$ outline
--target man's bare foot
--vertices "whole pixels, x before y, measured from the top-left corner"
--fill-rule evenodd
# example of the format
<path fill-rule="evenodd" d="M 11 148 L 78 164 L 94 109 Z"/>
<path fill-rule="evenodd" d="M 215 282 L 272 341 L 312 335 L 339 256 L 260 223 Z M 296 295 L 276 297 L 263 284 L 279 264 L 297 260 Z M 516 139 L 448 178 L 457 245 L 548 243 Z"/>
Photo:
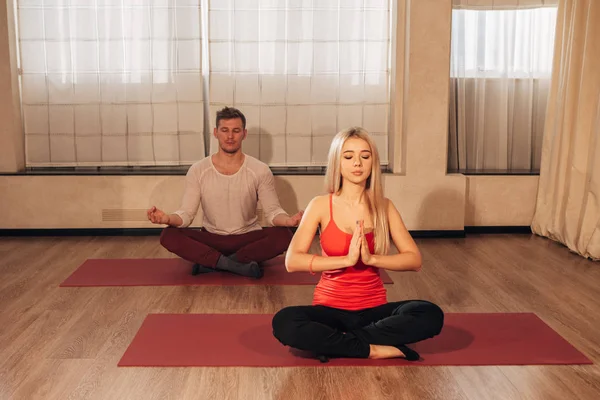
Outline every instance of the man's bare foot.
<path fill-rule="evenodd" d="M 405 358 L 405 354 L 397 348 L 392 346 L 380 345 L 374 345 L 370 344 L 370 350 L 369 359 L 377 359 L 400 358 Z"/>

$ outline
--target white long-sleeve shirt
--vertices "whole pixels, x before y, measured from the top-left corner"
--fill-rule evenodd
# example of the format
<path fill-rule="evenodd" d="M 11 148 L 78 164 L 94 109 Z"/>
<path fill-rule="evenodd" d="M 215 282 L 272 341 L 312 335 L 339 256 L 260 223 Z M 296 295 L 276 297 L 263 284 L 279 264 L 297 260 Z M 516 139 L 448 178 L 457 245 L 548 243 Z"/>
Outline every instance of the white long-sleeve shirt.
<path fill-rule="evenodd" d="M 275 216 L 286 212 L 281 208 L 275 188 L 273 174 L 266 164 L 247 154 L 240 169 L 234 175 L 226 175 L 219 173 L 212 163 L 212 157 L 208 156 L 192 165 L 186 175 L 185 189 L 181 206 L 175 213 L 180 216 L 183 222 L 180 227 L 188 227 L 194 219 L 201 203 L 203 212 L 202 226 L 209 232 L 222 235 L 241 234 L 261 229 L 257 214 L 257 206 L 260 201 L 267 222 L 271 225 Z"/>

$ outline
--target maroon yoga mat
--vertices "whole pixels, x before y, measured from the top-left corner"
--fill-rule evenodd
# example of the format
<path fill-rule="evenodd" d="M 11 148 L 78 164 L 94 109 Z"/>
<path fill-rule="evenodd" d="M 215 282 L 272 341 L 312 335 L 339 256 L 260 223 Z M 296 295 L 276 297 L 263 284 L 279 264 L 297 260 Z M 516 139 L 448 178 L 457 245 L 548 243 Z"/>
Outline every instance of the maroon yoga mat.
<path fill-rule="evenodd" d="M 431 339 L 410 346 L 422 355 L 419 362 L 408 362 L 402 359 L 375 360 L 359 359 L 333 359 L 324 365 L 309 355 L 282 345 L 273 337 L 271 325 L 272 315 L 266 314 L 149 314 L 119 362 L 118 366 L 153 366 L 158 367 L 203 366 L 285 367 L 302 366 L 338 366 L 455 365 L 523 365 L 546 364 L 592 364 L 590 360 L 567 342 L 533 313 L 470 313 L 462 314 L 446 314 L 444 327 L 441 334 Z"/>
<path fill-rule="evenodd" d="M 102 286 L 191 286 L 214 285 L 316 285 L 321 275 L 300 272 L 290 273 L 286 271 L 283 257 L 277 257 L 264 263 L 264 276 L 260 279 L 254 279 L 223 272 L 213 272 L 191 276 L 192 263 L 179 258 L 147 259 L 88 259 L 59 286 L 63 287 Z M 385 270 L 380 270 L 381 278 L 385 284 L 393 284 L 392 280 Z"/>

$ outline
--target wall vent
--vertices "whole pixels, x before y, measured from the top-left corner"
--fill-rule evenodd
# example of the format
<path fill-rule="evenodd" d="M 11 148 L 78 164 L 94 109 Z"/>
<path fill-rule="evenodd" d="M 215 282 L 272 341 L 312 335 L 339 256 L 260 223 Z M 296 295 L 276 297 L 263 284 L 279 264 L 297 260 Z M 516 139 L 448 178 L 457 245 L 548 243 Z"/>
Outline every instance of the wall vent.
<path fill-rule="evenodd" d="M 146 211 L 148 210 L 142 209 L 102 209 L 102 222 L 118 222 L 129 221 L 133 222 L 148 221 Z"/>

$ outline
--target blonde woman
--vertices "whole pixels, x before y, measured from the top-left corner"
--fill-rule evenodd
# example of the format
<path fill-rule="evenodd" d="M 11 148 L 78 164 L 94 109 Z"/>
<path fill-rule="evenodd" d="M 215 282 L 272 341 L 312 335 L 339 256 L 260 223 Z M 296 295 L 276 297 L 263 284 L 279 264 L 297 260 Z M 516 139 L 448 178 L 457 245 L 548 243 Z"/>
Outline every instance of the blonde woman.
<path fill-rule="evenodd" d="M 313 306 L 293 306 L 282 309 L 273 318 L 273 334 L 282 344 L 302 350 L 313 351 L 323 363 L 330 357 L 370 358 L 375 359 L 402 357 L 412 361 L 419 359 L 419 355 L 405 345 L 430 338 L 440 333 L 444 318 L 443 310 L 429 301 L 413 300 L 388 303 L 379 269 L 397 271 L 419 271 L 421 267 L 421 255 L 395 206 L 383 194 L 378 151 L 368 133 L 362 128 L 355 127 L 339 132 L 333 140 L 329 152 L 326 181 L 329 194 L 316 197 L 310 202 L 287 251 L 285 263 L 289 272 L 323 273 L 314 291 Z M 319 227 L 322 256 L 307 253 Z M 398 250 L 398 254 L 388 255 L 390 236 Z"/>

